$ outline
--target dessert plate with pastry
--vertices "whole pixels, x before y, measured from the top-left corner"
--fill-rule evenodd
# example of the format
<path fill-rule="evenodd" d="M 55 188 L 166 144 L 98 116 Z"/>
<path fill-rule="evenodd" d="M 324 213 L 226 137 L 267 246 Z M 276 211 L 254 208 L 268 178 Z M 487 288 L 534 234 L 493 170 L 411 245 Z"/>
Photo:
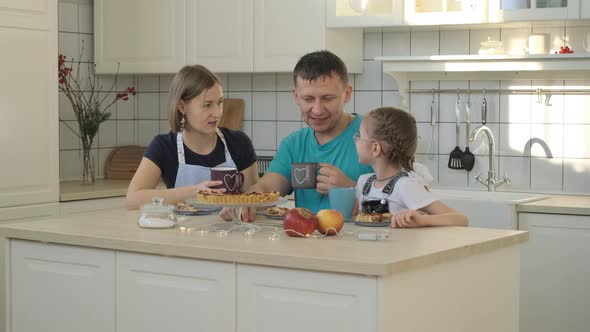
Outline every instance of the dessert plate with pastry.
<path fill-rule="evenodd" d="M 178 202 L 173 210 L 174 214 L 186 216 L 206 215 L 213 214 L 221 210 L 217 207 L 209 208 L 211 207 L 196 207 L 188 203 L 184 202 Z"/>
<path fill-rule="evenodd" d="M 270 219 L 281 220 L 283 220 L 289 209 L 285 207 L 273 206 L 275 207 L 270 207 L 266 209 L 258 211 L 257 214 L 264 216 Z"/>
<path fill-rule="evenodd" d="M 392 214 L 390 213 L 380 213 L 374 212 L 367 214 L 358 214 L 355 218 L 354 223 L 359 226 L 372 227 L 386 227 L 390 226 Z"/>

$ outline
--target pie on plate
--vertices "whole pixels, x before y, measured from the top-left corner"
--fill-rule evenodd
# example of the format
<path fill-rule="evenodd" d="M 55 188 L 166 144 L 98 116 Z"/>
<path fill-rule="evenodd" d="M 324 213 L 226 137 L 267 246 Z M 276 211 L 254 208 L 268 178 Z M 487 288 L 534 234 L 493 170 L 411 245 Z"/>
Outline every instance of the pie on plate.
<path fill-rule="evenodd" d="M 223 193 L 219 193 L 211 191 L 199 191 L 196 195 L 196 202 L 208 204 L 250 204 L 269 203 L 278 202 L 280 197 L 280 192 L 261 192 L 241 193 L 235 194 Z"/>

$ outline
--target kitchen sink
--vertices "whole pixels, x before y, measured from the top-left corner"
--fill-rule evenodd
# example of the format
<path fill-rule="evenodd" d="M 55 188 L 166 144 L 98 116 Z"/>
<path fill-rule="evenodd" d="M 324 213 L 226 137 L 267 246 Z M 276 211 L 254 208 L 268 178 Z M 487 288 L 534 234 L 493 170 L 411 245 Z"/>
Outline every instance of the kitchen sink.
<path fill-rule="evenodd" d="M 443 202 L 452 208 L 464 213 L 469 219 L 469 223 L 471 227 L 506 229 L 510 229 L 514 230 L 518 229 L 518 218 L 516 210 L 516 205 L 542 200 L 548 198 L 548 196 L 531 193 L 505 192 L 494 192 L 469 190 L 435 189 L 431 191 Z"/>

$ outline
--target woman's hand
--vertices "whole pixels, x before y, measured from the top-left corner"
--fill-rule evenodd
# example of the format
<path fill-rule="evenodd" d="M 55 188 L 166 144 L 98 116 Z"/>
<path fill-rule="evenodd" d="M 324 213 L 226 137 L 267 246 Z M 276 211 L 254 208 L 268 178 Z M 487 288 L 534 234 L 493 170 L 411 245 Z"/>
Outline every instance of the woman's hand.
<path fill-rule="evenodd" d="M 415 210 L 403 209 L 398 212 L 392 216 L 391 221 L 391 228 L 410 228 L 425 227 L 420 222 L 420 218 L 421 214 Z"/>
<path fill-rule="evenodd" d="M 208 181 L 204 181 L 196 185 L 195 184 L 195 189 L 197 192 L 200 191 L 210 191 L 218 193 L 223 193 L 227 190 L 225 188 L 215 189 L 211 188 L 222 184 L 222 181 L 216 180 L 218 181 L 214 181 L 210 180 Z"/>
<path fill-rule="evenodd" d="M 248 207 L 244 208 L 240 208 L 239 211 L 240 219 L 245 222 L 252 222 L 255 220 L 256 212 L 256 208 Z M 219 217 L 226 221 L 232 221 L 233 219 L 233 208 L 223 208 L 218 215 L 219 215 Z"/>

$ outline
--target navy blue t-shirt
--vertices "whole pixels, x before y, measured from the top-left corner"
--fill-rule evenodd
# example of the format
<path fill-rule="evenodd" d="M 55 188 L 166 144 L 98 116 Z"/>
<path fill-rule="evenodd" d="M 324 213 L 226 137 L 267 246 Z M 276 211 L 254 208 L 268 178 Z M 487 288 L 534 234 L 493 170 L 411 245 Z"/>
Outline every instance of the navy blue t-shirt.
<path fill-rule="evenodd" d="M 174 188 L 179 164 L 177 152 L 176 133 L 170 132 L 167 134 L 156 135 L 145 151 L 144 156 L 156 164 L 160 169 L 162 178 L 168 188 Z M 224 128 L 220 128 L 224 136 L 229 152 L 239 171 L 246 169 L 256 162 L 257 158 L 251 140 L 245 133 Z M 201 155 L 193 152 L 184 144 L 185 158 L 186 164 L 197 165 L 207 167 L 213 167 L 225 162 L 225 152 L 223 143 L 218 135 L 217 143 L 213 151 L 207 155 Z"/>

